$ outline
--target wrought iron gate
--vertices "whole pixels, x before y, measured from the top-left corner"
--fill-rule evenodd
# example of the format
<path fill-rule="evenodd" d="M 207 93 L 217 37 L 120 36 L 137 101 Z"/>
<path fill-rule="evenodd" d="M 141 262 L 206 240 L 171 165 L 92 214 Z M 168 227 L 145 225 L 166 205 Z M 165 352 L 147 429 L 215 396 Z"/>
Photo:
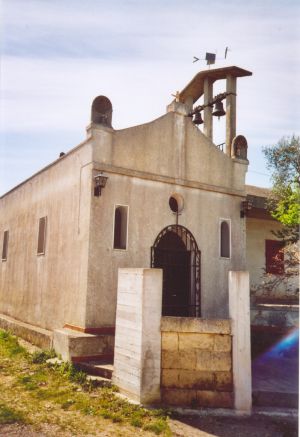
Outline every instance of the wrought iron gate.
<path fill-rule="evenodd" d="M 189 317 L 201 317 L 201 253 L 193 236 L 187 228 L 179 225 L 169 225 L 162 230 L 156 239 L 154 244 L 151 249 L 151 267 L 163 268 L 163 304 L 162 315 Z"/>

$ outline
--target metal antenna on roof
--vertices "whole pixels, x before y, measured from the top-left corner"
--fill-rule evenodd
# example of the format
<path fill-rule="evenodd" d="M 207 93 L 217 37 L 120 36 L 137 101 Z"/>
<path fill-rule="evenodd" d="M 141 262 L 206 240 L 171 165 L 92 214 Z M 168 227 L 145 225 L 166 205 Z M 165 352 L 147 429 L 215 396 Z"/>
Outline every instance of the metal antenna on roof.
<path fill-rule="evenodd" d="M 228 51 L 230 50 L 229 47 L 226 46 L 225 51 L 224 58 L 217 58 L 217 55 L 218 54 L 214 53 L 206 52 L 205 58 L 199 58 L 195 56 L 193 56 L 193 60 L 192 62 L 194 63 L 198 61 L 202 61 L 205 60 L 210 69 L 210 65 L 215 64 L 216 60 L 217 59 L 226 59 L 227 57 Z M 217 50 L 214 51 L 217 52 Z"/>
<path fill-rule="evenodd" d="M 230 48 L 228 47 L 225 48 L 225 52 L 224 59 L 228 58 L 227 57 L 228 51 L 230 51 Z"/>

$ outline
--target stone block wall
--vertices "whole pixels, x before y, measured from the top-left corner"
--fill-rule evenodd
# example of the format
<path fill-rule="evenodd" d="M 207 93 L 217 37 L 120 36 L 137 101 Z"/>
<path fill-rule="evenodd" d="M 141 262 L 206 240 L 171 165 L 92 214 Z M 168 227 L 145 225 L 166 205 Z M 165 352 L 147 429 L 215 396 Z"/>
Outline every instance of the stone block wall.
<path fill-rule="evenodd" d="M 169 405 L 188 406 L 195 407 L 233 408 L 232 348 L 231 329 L 230 320 L 208 320 L 192 318 L 163 317 L 161 323 L 162 344 L 161 379 L 161 390 L 163 402 Z"/>

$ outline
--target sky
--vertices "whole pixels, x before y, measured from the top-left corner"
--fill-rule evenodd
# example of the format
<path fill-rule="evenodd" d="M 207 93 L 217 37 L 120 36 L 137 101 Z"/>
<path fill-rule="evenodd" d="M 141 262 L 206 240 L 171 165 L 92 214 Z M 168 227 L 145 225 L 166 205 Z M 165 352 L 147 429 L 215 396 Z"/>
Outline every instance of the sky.
<path fill-rule="evenodd" d="M 250 162 L 246 182 L 252 185 L 270 187 L 270 171 L 266 165 L 261 148 L 276 144 L 283 136 L 300 135 L 299 117 L 300 87 L 296 85 L 300 77 L 300 2 L 296 0 L 209 0 L 30 0 L 0 0 L 1 35 L 0 120 L 0 196 L 57 158 L 62 151 L 67 152 L 85 139 L 93 99 L 99 95 L 106 95 L 113 104 L 113 128 L 120 129 L 148 122 L 164 114 L 176 91 L 181 90 L 198 72 L 207 68 L 205 61 L 193 62 L 193 56 L 203 59 L 207 51 L 217 53 L 216 67 L 235 65 L 253 72 L 253 76 L 239 79 L 237 91 L 237 133 L 246 136 L 248 143 L 248 157 Z M 216 145 L 225 139 L 224 118 L 214 123 Z M 226 90 L 220 80 L 214 94 Z M 230 49 L 224 61 L 225 46 Z"/>

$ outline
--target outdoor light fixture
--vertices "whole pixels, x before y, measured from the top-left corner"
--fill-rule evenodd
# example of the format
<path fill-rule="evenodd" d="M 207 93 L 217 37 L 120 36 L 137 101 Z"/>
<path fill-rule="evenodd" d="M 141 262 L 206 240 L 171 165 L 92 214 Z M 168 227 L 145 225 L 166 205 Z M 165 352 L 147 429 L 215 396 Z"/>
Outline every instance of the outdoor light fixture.
<path fill-rule="evenodd" d="M 240 217 L 243 218 L 247 215 L 247 213 L 251 210 L 253 205 L 251 201 L 247 200 L 241 202 L 241 206 Z"/>
<path fill-rule="evenodd" d="M 102 172 L 94 176 L 94 196 L 98 196 L 97 197 L 101 196 L 101 189 L 105 187 L 108 178 L 109 177 L 105 176 Z"/>

